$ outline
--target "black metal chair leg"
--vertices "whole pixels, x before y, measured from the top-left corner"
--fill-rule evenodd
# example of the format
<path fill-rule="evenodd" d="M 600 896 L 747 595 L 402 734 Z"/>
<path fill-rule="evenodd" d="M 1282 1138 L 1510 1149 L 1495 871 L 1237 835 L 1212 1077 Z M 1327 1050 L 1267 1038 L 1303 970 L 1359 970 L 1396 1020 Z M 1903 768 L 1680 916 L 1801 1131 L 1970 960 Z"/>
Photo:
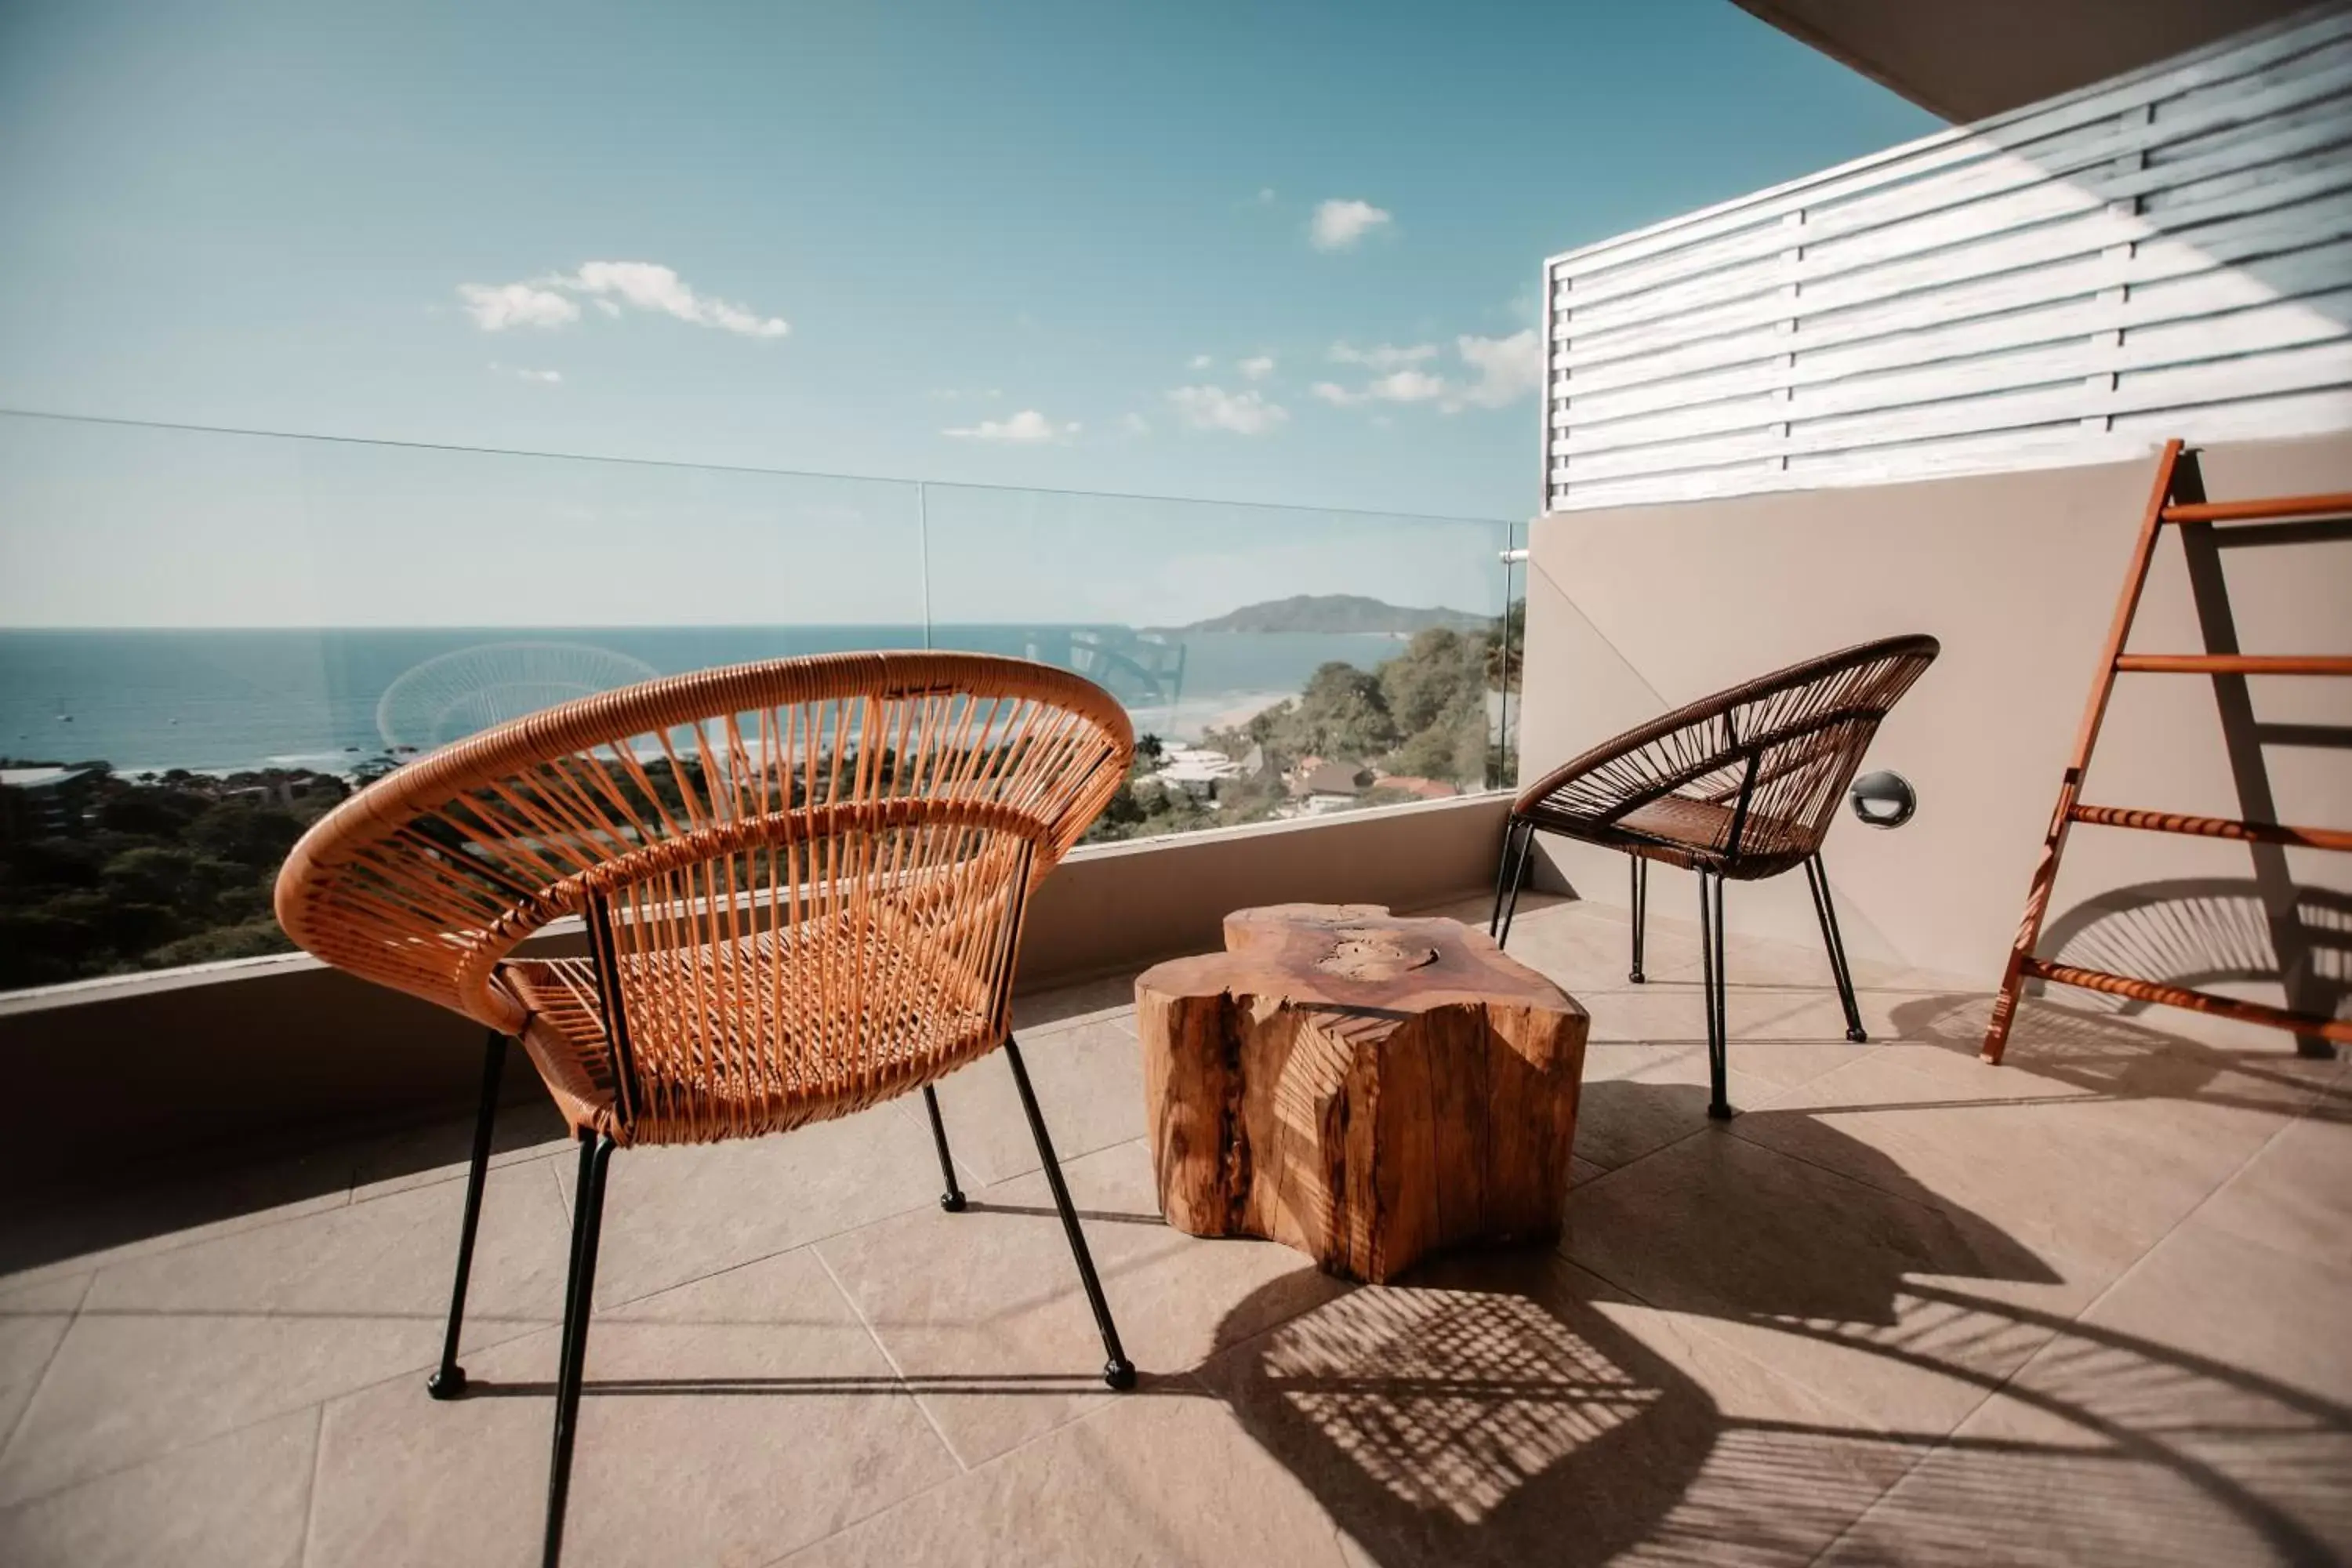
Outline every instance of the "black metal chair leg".
<path fill-rule="evenodd" d="M 543 1560 L 544 1568 L 556 1568 L 560 1559 L 588 1333 L 607 1170 L 614 1143 L 610 1138 L 583 1132 L 581 1156 L 573 1200 L 573 1231 L 558 1375 Z"/>
<path fill-rule="evenodd" d="M 1118 1391 L 1131 1388 L 1136 1381 L 1135 1368 L 1124 1352 L 1015 1039 L 1008 1036 L 1004 1048 L 1043 1166 L 1085 1289 L 1101 1334 L 1108 1358 L 1103 1375 L 1106 1384 Z"/>
<path fill-rule="evenodd" d="M 1734 1113 L 1727 1100 L 1727 999 L 1723 923 L 1722 879 L 1699 871 L 1703 982 L 1705 989 L 1711 1096 L 1706 1114 L 1714 1120 L 1728 1120 Z"/>
<path fill-rule="evenodd" d="M 1853 981 L 1835 913 L 1826 871 L 1817 852 L 1805 862 L 1805 868 L 1840 995 L 1847 1026 L 1846 1037 L 1853 1043 L 1867 1043 L 1868 1037 L 1860 1018 Z"/>
<path fill-rule="evenodd" d="M 1644 984 L 1643 953 L 1646 923 L 1647 858 L 1633 855 L 1629 858 L 1631 882 L 1632 960 L 1628 981 L 1634 984 Z"/>
<path fill-rule="evenodd" d="M 1505 902 L 1509 887 L 1514 853 L 1522 824 L 1515 817 L 1509 817 L 1507 821 L 1498 863 L 1494 902 L 1489 921 L 1488 935 L 1494 938 L 1500 930 Z"/>
<path fill-rule="evenodd" d="M 943 1181 L 943 1190 L 940 1201 L 942 1209 L 950 1213 L 964 1212 L 968 1202 L 958 1183 L 935 1090 L 931 1085 L 925 1085 L 922 1091 L 933 1134 Z"/>
<path fill-rule="evenodd" d="M 508 1041 L 505 1037 L 494 1031 L 488 1037 L 469 1173 L 466 1188 L 458 1253 L 440 1365 L 427 1381 L 428 1394 L 436 1400 L 451 1400 L 463 1396 L 467 1382 L 457 1358 L 471 1266 L 494 1131 L 497 1105 Z"/>
<path fill-rule="evenodd" d="M 1516 912 L 1517 902 L 1525 883 L 1536 827 L 1533 822 L 1521 824 L 1517 855 L 1511 858 L 1507 895 L 1502 910 L 1499 931 L 1495 933 L 1498 948 L 1507 946 Z"/>

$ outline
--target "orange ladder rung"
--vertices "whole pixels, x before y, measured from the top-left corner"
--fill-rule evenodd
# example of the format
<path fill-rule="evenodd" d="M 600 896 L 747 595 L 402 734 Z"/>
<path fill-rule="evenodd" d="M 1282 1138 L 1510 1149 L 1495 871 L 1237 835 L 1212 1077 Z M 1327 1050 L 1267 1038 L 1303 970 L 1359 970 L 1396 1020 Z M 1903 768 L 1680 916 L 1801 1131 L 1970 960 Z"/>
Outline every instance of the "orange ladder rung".
<path fill-rule="evenodd" d="M 2117 656 L 2113 668 L 2119 672 L 2295 676 L 2352 676 L 2352 656 L 2199 655 L 2126 655 Z"/>
<path fill-rule="evenodd" d="M 2174 523 L 2264 521 L 2352 513 L 2352 492 L 2230 501 L 2171 504 L 2162 508 L 2162 521 Z"/>
<path fill-rule="evenodd" d="M 2138 1000 L 2317 1036 L 2336 1043 L 2352 1043 L 2352 1020 L 2336 1019 L 2109 973 L 2054 963 L 2036 958 L 2025 961 L 2021 970 L 2029 976 Z"/>
<path fill-rule="evenodd" d="M 2103 826 L 2336 851 L 2352 851 L 2352 831 L 2249 822 L 2183 814 L 2077 804 L 2070 812 L 2074 821 Z"/>

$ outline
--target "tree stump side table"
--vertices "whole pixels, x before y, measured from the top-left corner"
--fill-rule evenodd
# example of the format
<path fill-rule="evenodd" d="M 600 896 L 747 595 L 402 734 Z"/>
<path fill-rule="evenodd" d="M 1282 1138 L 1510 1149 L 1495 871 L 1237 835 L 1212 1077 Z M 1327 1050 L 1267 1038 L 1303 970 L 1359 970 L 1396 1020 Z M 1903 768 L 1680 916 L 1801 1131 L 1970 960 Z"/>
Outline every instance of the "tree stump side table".
<path fill-rule="evenodd" d="M 1297 904 L 1238 910 L 1223 924 L 1227 952 L 1165 962 L 1138 978 L 1138 1020 L 1160 1200 L 1170 1224 L 1197 1237 L 1265 1237 L 1303 1249 L 1328 1272 L 1380 1284 L 1433 1249 L 1465 1243 L 1549 1237 L 1561 1226 L 1589 1017 L 1567 993 L 1454 920 L 1392 918 L 1382 906 Z"/>

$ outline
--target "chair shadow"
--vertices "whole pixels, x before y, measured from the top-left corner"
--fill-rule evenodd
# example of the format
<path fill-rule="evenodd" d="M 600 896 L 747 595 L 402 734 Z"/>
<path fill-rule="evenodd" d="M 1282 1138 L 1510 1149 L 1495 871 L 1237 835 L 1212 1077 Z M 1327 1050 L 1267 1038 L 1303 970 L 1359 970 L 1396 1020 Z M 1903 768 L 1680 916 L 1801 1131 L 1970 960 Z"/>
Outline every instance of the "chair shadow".
<path fill-rule="evenodd" d="M 1199 1373 L 1258 1443 L 1311 1491 L 1370 1560 L 1385 1564 L 1596 1563 L 1628 1554 L 1679 1561 L 1809 1561 L 1932 1452 L 1940 1462 L 1934 1484 L 1901 1494 L 1906 1560 L 1975 1563 L 2000 1555 L 2001 1524 L 2039 1495 L 2035 1467 L 2081 1465 L 2085 1444 L 2193 1499 L 2200 1553 L 2217 1527 L 2254 1536 L 2285 1562 L 2333 1560 L 2305 1521 L 2333 1510 L 2325 1462 L 2258 1489 L 2203 1456 L 2201 1438 L 2224 1438 L 2249 1418 L 2325 1456 L 2352 1431 L 2352 1410 L 2237 1367 L 2003 1301 L 2001 1285 L 2055 1283 L 2059 1274 L 2015 1235 L 1923 1186 L 1879 1152 L 1819 1123 L 1805 1130 L 1811 1152 L 1832 1152 L 1842 1180 L 1776 1185 L 1767 1194 L 1720 1182 L 1707 1194 L 1735 1210 L 1711 1218 L 1755 1259 L 1786 1256 L 1786 1267 L 1734 1267 L 1706 1259 L 1644 1276 L 1638 1303 L 1560 1258 L 1523 1249 L 1437 1258 L 1388 1288 L 1361 1288 L 1217 1357 Z M 1770 1416 L 1737 1415 L 1620 1321 L 1626 1312 L 1669 1312 L 1766 1330 L 2000 1392 L 2066 1424 L 2063 1437 L 1967 1437 L 1834 1419 L 1783 1419 L 1776 1411 L 1834 1406 L 1783 1402 Z M 1586 1114 L 1703 1114 L 1700 1087 L 1604 1080 L 1586 1085 Z M 2110 1093 L 2143 1087 L 2116 1058 L 2130 1041 L 2110 1042 L 2096 1071 Z M 2022 1359 L 2053 1343 L 2064 1352 L 2033 1390 L 2011 1378 Z M 1814 1112 L 1763 1110 L 1748 1119 L 1811 1119 Z M 1244 1301 L 1227 1321 L 1250 1322 L 1257 1303 Z M 1706 1336 L 1696 1324 L 1674 1335 L 1694 1345 Z M 1738 1361 L 1720 1346 L 1699 1365 Z"/>
<path fill-rule="evenodd" d="M 2195 878 L 2155 881 L 2111 889 L 2076 905 L 2051 922 L 2036 950 L 2053 962 L 2200 989 L 2236 983 L 2280 987 L 2291 1007 L 2326 1016 L 2338 1016 L 2352 994 L 2352 894 L 2316 886 L 2293 885 L 2281 896 L 2285 907 L 2273 910 L 2257 878 Z M 2152 1004 L 2095 993 L 2069 993 L 2070 1006 L 2128 1017 L 2146 1013 Z M 2305 1049 L 2317 1054 L 2326 1048 L 2315 1037 Z"/>
<path fill-rule="evenodd" d="M 2326 1072 L 2284 1050 L 2220 1046 L 2140 1025 L 2125 1013 L 2082 1003 L 2071 992 L 2063 1002 L 2028 996 L 2021 1005 L 2006 1063 L 2062 1086 L 2065 1101 L 2079 1101 L 2086 1095 L 2115 1100 L 2169 1099 L 2271 1112 L 2294 1111 L 2328 1122 L 2352 1121 L 2352 1084 L 2315 1075 Z M 1958 993 L 1920 995 L 1897 1005 L 1890 1014 L 1898 1038 L 1972 1058 L 1981 1046 L 1992 1005 L 1988 995 Z M 1987 1105 L 2019 1103 L 2012 1096 L 1982 1100 Z"/>
<path fill-rule="evenodd" d="M 1364 1552 L 1379 1563 L 1577 1563 L 1604 1562 L 1645 1540 L 1683 1495 L 1715 1447 L 1725 1419 L 1698 1384 L 1579 1297 L 1564 1265 L 1548 1253 L 1523 1249 L 1434 1259 L 1396 1285 L 1356 1289 L 1216 1359 L 1200 1373 L 1255 1441 L 1308 1489 Z M 1228 1321 L 1252 1321 L 1255 1300 L 1240 1303 Z"/>
<path fill-rule="evenodd" d="M 2057 1282 L 2057 1271 L 2020 1237 L 1916 1182 L 1891 1159 L 1822 1123 L 1820 1110 L 1750 1110 L 1747 1126 L 1804 1121 L 1807 1153 L 1834 1162 L 1837 1177 L 1762 1186 L 1719 1179 L 1706 1190 L 1715 1233 L 1738 1236 L 1751 1267 L 1727 1266 L 1686 1244 L 1643 1277 L 1639 1300 L 1547 1247 L 1473 1249 L 1436 1257 L 1389 1287 L 1356 1287 L 1298 1314 L 1297 1272 L 1265 1283 L 1223 1314 L 1199 1364 L 1148 1370 L 1129 1398 L 1212 1399 L 1331 1516 L 1366 1560 L 1386 1565 L 1596 1563 L 1630 1556 L 1697 1562 L 1809 1560 L 1864 1514 L 1899 1534 L 1906 1561 L 1976 1563 L 2025 1544 L 2059 1475 L 2075 1494 L 2160 1482 L 2184 1562 L 2217 1561 L 2216 1540 L 2254 1541 L 2284 1562 L 2331 1561 L 2309 1519 L 2326 1517 L 2352 1409 L 2259 1374 L 2137 1336 L 2004 1301 L 2002 1286 Z M 1850 1419 L 1749 1360 L 1759 1330 L 1995 1393 L 2063 1424 L 2058 1435 L 1969 1434 Z M 1100 1394 L 1096 1379 L 1079 1369 L 1000 1373 L 593 1379 L 588 1398 L 1055 1397 Z M 2069 1085 L 2119 1096 L 2195 1094 L 2241 1065 L 2228 1056 L 2207 1072 L 2195 1047 L 2112 1017 L 2093 1015 L 2030 1037 L 2064 1046 L 2051 1067 Z M 1747 1159 L 1748 1142 L 1704 1125 L 1701 1087 L 1607 1079 L 1587 1085 L 1587 1116 L 1681 1116 L 1728 1157 Z M 1906 1005 L 1906 1034 L 1973 1049 L 1983 998 L 1929 996 Z M 2279 1447 L 2272 1472 L 2250 1479 L 2209 1453 L 2251 1430 Z M 469 1397 L 545 1399 L 546 1382 L 477 1380 Z M 1750 1352 L 1707 1344 L 1707 1320 L 1738 1325 Z M 1159 1225 L 1153 1215 L 1104 1210 L 1094 1221 Z M 2031 1381 L 2012 1376 L 2021 1360 L 2049 1346 Z M 1888 1490 L 1930 1463 L 1933 1484 Z M 1050 1224 L 1053 1211 L 1024 1205 L 1008 1211 Z"/>

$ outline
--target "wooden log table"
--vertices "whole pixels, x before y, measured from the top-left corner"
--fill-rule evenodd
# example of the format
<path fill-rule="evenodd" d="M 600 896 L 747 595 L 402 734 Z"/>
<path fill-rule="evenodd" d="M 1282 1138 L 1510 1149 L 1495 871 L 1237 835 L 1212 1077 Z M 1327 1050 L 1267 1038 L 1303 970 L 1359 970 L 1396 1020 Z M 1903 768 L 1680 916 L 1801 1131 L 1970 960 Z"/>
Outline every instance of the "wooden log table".
<path fill-rule="evenodd" d="M 1394 918 L 1381 905 L 1295 905 L 1244 910 L 1224 920 L 1225 952 L 1164 962 L 1138 978 L 1138 1018 L 1160 1199 L 1170 1224 L 1197 1237 L 1263 1237 L 1301 1248 L 1329 1272 L 1375 1283 L 1389 1280 L 1434 1248 L 1556 1236 L 1562 1219 L 1589 1018 L 1563 990 L 1454 920 Z"/>

